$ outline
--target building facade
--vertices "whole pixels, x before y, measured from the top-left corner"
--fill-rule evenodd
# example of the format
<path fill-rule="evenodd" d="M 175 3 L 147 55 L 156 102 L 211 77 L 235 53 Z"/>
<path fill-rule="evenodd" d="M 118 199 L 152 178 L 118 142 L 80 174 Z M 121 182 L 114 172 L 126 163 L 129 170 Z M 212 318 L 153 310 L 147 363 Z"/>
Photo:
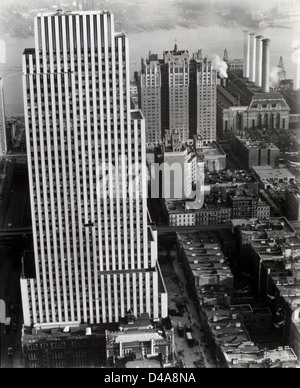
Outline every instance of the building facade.
<path fill-rule="evenodd" d="M 196 182 L 198 165 L 196 155 L 192 148 L 180 142 L 179 132 L 171 133 L 166 130 L 163 149 L 163 163 L 161 167 L 163 174 L 162 193 L 164 198 L 168 200 L 181 200 L 185 198 L 191 199 L 192 197 L 193 189 Z"/>
<path fill-rule="evenodd" d="M 129 317 L 129 321 L 120 325 L 118 330 L 112 331 L 106 330 L 106 344 L 107 360 L 114 365 L 120 360 L 131 360 L 156 359 L 161 362 L 162 366 L 169 363 L 174 363 L 175 357 L 174 327 L 173 328 L 169 318 L 164 320 L 157 326 L 150 321 L 148 314 L 142 314 L 141 318 Z"/>
<path fill-rule="evenodd" d="M 187 210 L 184 201 L 165 201 L 165 211 L 169 226 L 199 226 L 222 225 L 230 224 L 231 220 L 247 219 L 256 218 L 254 219 L 266 220 L 270 218 L 270 206 L 258 197 L 260 196 L 240 195 L 235 188 L 233 195 L 227 195 L 227 198 L 221 198 L 218 200 L 212 200 L 212 196 L 206 197 L 203 208 L 195 210 Z"/>
<path fill-rule="evenodd" d="M 3 80 L 4 79 L 0 78 L 0 156 L 2 156 L 6 154 L 7 150 L 7 139 L 6 130 L 5 111 L 4 93 L 3 84 Z"/>
<path fill-rule="evenodd" d="M 178 131 L 181 142 L 186 142 L 189 138 L 189 89 L 190 81 L 189 76 L 190 72 L 189 65 L 189 52 L 185 50 L 178 50 L 177 45 L 175 45 L 174 51 L 166 51 L 164 54 L 164 65 L 166 69 L 163 80 L 163 88 L 168 89 L 168 100 L 163 102 L 169 105 L 167 107 L 163 106 L 162 109 L 168 111 L 169 118 L 168 119 L 169 125 L 163 127 L 163 130 L 169 129 Z"/>
<path fill-rule="evenodd" d="M 186 142 L 195 135 L 200 135 L 205 144 L 216 140 L 216 96 L 217 74 L 211 61 L 207 58 L 203 58 L 201 51 L 191 56 L 187 50 L 181 50 L 175 45 L 174 50 L 164 52 L 163 59 L 159 59 L 158 55 L 150 53 L 148 59 L 142 61 L 142 66 L 140 76 L 140 82 L 141 108 L 146 118 L 147 143 L 156 145 L 163 139 L 166 130 L 178 131 L 181 142 Z"/>
<path fill-rule="evenodd" d="M 300 190 L 299 185 L 293 185 L 291 186 L 286 188 L 286 194 L 285 211 L 286 217 L 291 221 L 300 221 Z"/>
<path fill-rule="evenodd" d="M 263 39 L 263 35 L 257 35 L 244 30 L 244 62 L 243 73 L 231 71 L 228 72 L 228 79 L 219 86 L 217 99 L 218 103 L 218 134 L 221 139 L 229 133 L 239 131 L 246 129 L 264 129 L 269 130 L 290 128 L 290 108 L 282 94 L 276 90 L 276 85 L 271 88 L 270 75 L 270 53 L 271 39 Z"/>
<path fill-rule="evenodd" d="M 205 162 L 205 170 L 210 173 L 219 172 L 226 169 L 226 154 L 220 145 L 216 142 L 212 142 L 209 144 L 205 144 L 200 135 L 194 135 L 193 140 L 193 146 L 197 156 L 198 162 Z"/>
<path fill-rule="evenodd" d="M 212 62 L 206 58 L 203 59 L 195 54 L 193 59 L 190 62 L 190 137 L 196 135 L 200 135 L 205 145 L 206 144 L 216 141 L 217 119 L 217 111 L 216 113 L 217 105 L 216 103 L 217 99 L 217 74 L 213 67 Z"/>
<path fill-rule="evenodd" d="M 23 356 L 25 367 L 30 369 L 69 368 L 98 368 L 106 366 L 106 347 L 105 334 L 102 328 L 98 327 L 91 328 L 83 327 L 70 327 L 68 332 L 63 328 L 58 328 L 54 331 L 49 329 L 36 331 L 35 329 L 26 328 L 23 337 Z"/>
<path fill-rule="evenodd" d="M 232 136 L 232 149 L 237 158 L 239 159 L 245 168 L 249 170 L 254 166 L 263 166 L 268 165 L 275 168 L 279 166 L 279 157 L 280 151 L 274 144 L 264 141 L 255 140 L 255 138 L 252 138 L 246 134 L 239 136 L 237 134 Z"/>
<path fill-rule="evenodd" d="M 162 124 L 161 111 L 161 67 L 157 55 L 150 55 L 148 59 L 142 61 L 142 68 L 140 76 L 140 106 L 146 121 L 146 140 L 147 144 L 156 145 L 160 143 L 162 139 L 162 135 L 161 128 Z"/>
<path fill-rule="evenodd" d="M 290 109 L 282 95 L 278 92 L 273 91 L 268 93 L 263 93 L 254 88 L 252 85 L 248 85 L 245 80 L 239 78 L 234 74 L 229 72 L 229 80 L 226 88 L 220 85 L 218 87 L 218 125 L 219 135 L 222 136 L 227 133 L 236 132 L 246 129 L 254 130 L 257 129 L 289 129 L 290 115 Z"/>
<path fill-rule="evenodd" d="M 114 30 L 114 16 L 109 12 L 59 12 L 40 15 L 35 20 L 35 49 L 26 49 L 23 58 L 23 79 L 27 145 L 36 277 L 32 279 L 22 278 L 21 283 L 25 327 L 33 325 L 41 330 L 44 325 L 62 325 L 71 322 L 95 324 L 117 322 L 131 309 L 137 317 L 146 311 L 154 321 L 167 315 L 167 296 L 157 260 L 157 234 L 148 224 L 146 193 L 146 173 L 137 178 L 140 190 L 134 185 L 127 185 L 128 175 L 136 176 L 130 167 L 145 165 L 145 121 L 140 111 L 130 111 L 130 91 L 128 39 L 125 34 L 116 34 Z M 123 163 L 122 155 L 127 157 L 127 163 Z"/>

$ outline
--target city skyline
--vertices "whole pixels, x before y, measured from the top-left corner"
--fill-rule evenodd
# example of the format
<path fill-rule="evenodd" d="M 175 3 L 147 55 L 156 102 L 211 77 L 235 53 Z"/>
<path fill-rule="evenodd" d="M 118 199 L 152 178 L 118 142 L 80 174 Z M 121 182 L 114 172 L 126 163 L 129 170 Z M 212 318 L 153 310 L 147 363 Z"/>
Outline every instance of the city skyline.
<path fill-rule="evenodd" d="M 201 382 L 201 369 L 300 368 L 300 50 L 299 5 L 295 0 L 257 1 L 245 4 L 240 0 L 169 0 L 165 2 L 134 0 L 61 0 L 57 3 L 14 0 L 4 2 L 0 19 L 0 47 L 4 48 L 0 66 L 0 368 L 98 368 L 103 382 Z M 22 74 L 22 85 L 17 85 L 20 70 Z M 125 371 L 132 368 L 139 372 L 131 374 Z M 22 56 L 22 70 L 17 61 Z M 25 109 L 17 110 L 21 101 Z"/>

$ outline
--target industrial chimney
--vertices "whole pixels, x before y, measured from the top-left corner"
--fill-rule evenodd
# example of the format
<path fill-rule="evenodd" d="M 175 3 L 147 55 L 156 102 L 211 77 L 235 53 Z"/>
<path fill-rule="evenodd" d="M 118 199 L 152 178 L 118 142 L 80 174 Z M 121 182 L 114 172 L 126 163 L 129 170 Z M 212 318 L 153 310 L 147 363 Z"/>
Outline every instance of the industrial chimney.
<path fill-rule="evenodd" d="M 300 58 L 299 58 L 297 63 L 296 65 L 297 67 L 296 72 L 296 76 L 294 82 L 294 90 L 300 90 Z"/>
<path fill-rule="evenodd" d="M 245 78 L 249 78 L 250 73 L 249 73 L 250 55 L 250 40 L 249 31 L 244 31 L 244 62 L 243 77 Z"/>
<path fill-rule="evenodd" d="M 248 36 L 250 36 L 250 61 L 249 68 L 250 66 L 249 75 L 249 81 L 251 82 L 255 82 L 255 78 L 256 52 L 256 41 L 255 36 L 256 38 L 256 33 L 252 33 Z"/>
<path fill-rule="evenodd" d="M 296 73 L 294 79 L 294 90 L 300 90 L 300 46 L 299 42 L 297 42 L 297 46 L 295 46 L 293 55 L 292 57 L 293 61 L 296 65 Z"/>
<path fill-rule="evenodd" d="M 270 91 L 270 44 L 271 40 L 269 39 L 264 39 L 263 41 L 262 39 L 263 45 L 263 54 L 262 73 L 262 92 L 267 93 L 271 92 Z"/>
<path fill-rule="evenodd" d="M 262 35 L 258 35 L 257 37 L 256 35 L 256 60 L 255 79 L 255 83 L 257 87 L 261 87 L 262 85 L 262 67 L 263 47 L 263 42 L 262 44 L 263 37 Z"/>

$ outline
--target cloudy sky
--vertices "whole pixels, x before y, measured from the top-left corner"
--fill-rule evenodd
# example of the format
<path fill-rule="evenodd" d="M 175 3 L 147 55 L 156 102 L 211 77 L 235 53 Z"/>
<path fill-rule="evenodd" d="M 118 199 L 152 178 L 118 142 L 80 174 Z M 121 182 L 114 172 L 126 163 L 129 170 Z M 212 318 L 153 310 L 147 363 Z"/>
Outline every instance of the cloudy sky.
<path fill-rule="evenodd" d="M 155 7 L 159 6 L 163 7 L 168 6 L 179 8 L 185 6 L 198 8 L 204 6 L 212 6 L 216 7 L 220 6 L 229 5 L 238 7 L 242 6 L 243 8 L 264 10 L 276 7 L 281 0 L 253 0 L 249 1 L 241 0 L 91 0 L 94 1 L 96 6 L 100 6 L 105 4 L 110 5 L 119 4 L 128 5 L 142 3 L 145 9 L 150 8 L 154 5 Z M 16 4 L 26 5 L 30 7 L 37 7 L 37 5 L 42 6 L 48 5 L 49 7 L 62 4 L 68 5 L 73 3 L 74 0 L 39 0 L 38 2 L 35 0 L 1 0 L 1 6 Z M 298 2 L 300 0 L 288 0 L 291 5 L 291 10 L 294 2 Z"/>

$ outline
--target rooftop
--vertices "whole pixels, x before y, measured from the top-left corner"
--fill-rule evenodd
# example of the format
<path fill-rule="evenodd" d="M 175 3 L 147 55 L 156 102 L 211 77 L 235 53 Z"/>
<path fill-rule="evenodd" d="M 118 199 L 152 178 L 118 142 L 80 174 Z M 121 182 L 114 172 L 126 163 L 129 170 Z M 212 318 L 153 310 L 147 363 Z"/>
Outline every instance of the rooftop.
<path fill-rule="evenodd" d="M 245 78 L 237 76 L 237 75 L 230 71 L 228 71 L 229 78 L 228 81 L 227 91 L 234 96 L 236 94 L 242 95 L 241 101 L 241 105 L 248 106 L 252 109 L 258 110 L 259 106 L 263 108 L 277 109 L 279 103 L 281 109 L 289 110 L 290 109 L 285 100 L 283 96 L 280 92 L 271 89 L 269 93 L 265 93 L 261 91 L 261 88 L 257 87 L 254 83 Z"/>
<path fill-rule="evenodd" d="M 112 15 L 112 13 L 110 11 L 106 10 L 101 10 L 95 11 L 97 10 L 91 11 L 73 11 L 63 10 L 58 8 L 56 11 L 38 13 L 37 17 L 42 17 L 57 16 L 76 15 L 104 15 L 102 14 Z"/>
<path fill-rule="evenodd" d="M 143 120 L 144 118 L 144 117 L 141 110 L 135 110 L 131 111 L 131 118 L 134 120 Z"/>
<path fill-rule="evenodd" d="M 235 135 L 236 139 L 238 139 L 241 143 L 245 145 L 247 149 L 266 149 L 277 150 L 279 154 L 280 150 L 272 143 L 260 140 L 256 140 L 256 139 L 250 136 L 246 136 L 246 135 L 241 136 Z"/>
<path fill-rule="evenodd" d="M 296 236 L 296 232 L 295 230 L 285 217 L 274 218 L 274 217 L 267 220 L 260 220 L 256 219 L 248 220 L 232 220 L 232 225 L 234 229 L 238 228 L 241 234 L 248 234 L 253 239 L 266 238 L 264 239 L 279 237 L 284 238 L 288 237 L 291 238 Z"/>
<path fill-rule="evenodd" d="M 31 328 L 24 328 L 24 334 L 23 338 L 24 344 L 29 344 L 38 341 L 45 340 L 54 342 L 57 341 L 62 341 L 69 339 L 81 339 L 95 337 L 100 336 L 104 336 L 106 330 L 115 330 L 118 328 L 118 324 L 97 325 L 93 325 L 81 324 L 78 322 L 64 322 L 66 323 L 57 324 L 57 327 L 50 328 L 45 325 L 41 325 L 41 329 Z"/>
<path fill-rule="evenodd" d="M 203 145 L 203 147 L 199 148 L 196 149 L 196 154 L 199 160 L 203 161 L 203 160 L 215 158 L 217 156 L 224 156 L 225 158 L 226 154 L 225 153 L 219 144 L 215 142 L 212 143 L 208 145 Z"/>
<path fill-rule="evenodd" d="M 163 335 L 162 335 L 157 332 L 152 331 L 154 330 L 147 330 L 149 331 L 144 330 L 144 331 L 116 332 L 110 332 L 107 337 L 108 342 L 112 341 L 116 343 L 125 343 L 140 342 L 159 341 L 163 341 L 164 339 Z"/>
<path fill-rule="evenodd" d="M 298 202 L 300 202 L 300 185 L 298 184 L 294 184 L 296 185 L 290 185 L 286 187 L 286 190 L 291 193 Z"/>
<path fill-rule="evenodd" d="M 291 181 L 296 179 L 295 175 L 289 170 L 285 168 L 274 168 L 268 165 L 264 165 L 266 166 L 253 166 L 252 168 L 253 170 L 259 178 L 263 181 L 270 181 L 270 183 L 273 181 L 283 180 L 287 180 Z"/>

